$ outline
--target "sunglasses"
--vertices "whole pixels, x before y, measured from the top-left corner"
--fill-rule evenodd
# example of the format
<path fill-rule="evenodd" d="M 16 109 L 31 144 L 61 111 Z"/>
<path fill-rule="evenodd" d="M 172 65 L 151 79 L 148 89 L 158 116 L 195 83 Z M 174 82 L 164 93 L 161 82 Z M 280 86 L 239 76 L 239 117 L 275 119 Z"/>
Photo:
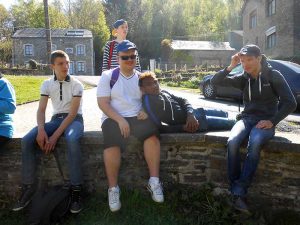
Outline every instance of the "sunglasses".
<path fill-rule="evenodd" d="M 132 60 L 136 59 L 137 55 L 131 55 L 129 56 L 121 56 L 119 57 L 123 60 L 127 60 L 131 59 Z"/>

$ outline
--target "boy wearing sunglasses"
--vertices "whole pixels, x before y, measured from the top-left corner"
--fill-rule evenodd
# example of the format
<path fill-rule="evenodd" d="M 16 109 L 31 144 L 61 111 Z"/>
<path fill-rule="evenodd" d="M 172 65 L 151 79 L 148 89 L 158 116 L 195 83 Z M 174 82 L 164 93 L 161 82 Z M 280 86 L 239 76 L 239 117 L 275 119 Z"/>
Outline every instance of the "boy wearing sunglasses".
<path fill-rule="evenodd" d="M 147 187 L 151 193 L 153 200 L 157 202 L 163 202 L 164 198 L 161 184 L 159 178 L 160 152 L 160 143 L 158 138 L 159 134 L 156 127 L 147 117 L 145 113 L 143 113 L 141 99 L 142 95 L 138 85 L 139 77 L 139 72 L 135 71 L 137 51 L 136 45 L 126 39 L 117 46 L 119 68 L 103 72 L 98 85 L 97 92 L 97 97 L 99 108 L 103 111 L 102 122 L 102 129 L 104 141 L 104 162 L 109 185 L 108 194 L 109 207 L 112 212 L 118 211 L 121 207 L 120 196 L 120 190 L 118 184 L 118 177 L 121 160 L 121 149 L 124 149 L 129 136 L 133 135 L 143 142 L 144 150 L 144 155 L 148 166 L 150 177 Z M 117 70 L 118 74 L 117 79 L 113 80 L 115 84 L 111 85 L 113 74 Z"/>

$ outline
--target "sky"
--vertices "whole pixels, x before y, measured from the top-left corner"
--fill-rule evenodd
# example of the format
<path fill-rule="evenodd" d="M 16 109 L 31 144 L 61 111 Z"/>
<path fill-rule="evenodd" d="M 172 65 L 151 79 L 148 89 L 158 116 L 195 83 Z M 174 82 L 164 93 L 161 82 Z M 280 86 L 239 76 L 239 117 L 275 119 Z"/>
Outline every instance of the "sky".
<path fill-rule="evenodd" d="M 7 9 L 9 9 L 10 6 L 15 3 L 15 0 L 0 0 L 0 4 L 1 4 Z"/>
<path fill-rule="evenodd" d="M 5 5 L 3 6 L 7 9 L 11 8 L 9 7 L 18 1 L 16 0 L 0 0 L 0 4 Z M 48 0 L 49 4 L 51 1 L 52 0 Z M 37 1 L 41 1 L 43 0 L 39 0 Z"/>

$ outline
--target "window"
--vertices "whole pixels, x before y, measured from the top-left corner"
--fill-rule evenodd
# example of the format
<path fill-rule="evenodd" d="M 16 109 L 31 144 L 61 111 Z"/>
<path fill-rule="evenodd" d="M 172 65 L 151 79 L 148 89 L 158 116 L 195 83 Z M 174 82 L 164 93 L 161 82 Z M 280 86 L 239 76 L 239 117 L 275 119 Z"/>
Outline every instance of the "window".
<path fill-rule="evenodd" d="M 272 26 L 274 27 L 271 27 L 265 32 L 267 40 L 266 38 L 266 45 L 267 49 L 273 48 L 276 44 L 276 26 Z"/>
<path fill-rule="evenodd" d="M 31 44 L 25 44 L 24 47 L 24 56 L 33 56 L 33 45 Z"/>
<path fill-rule="evenodd" d="M 85 72 L 85 62 L 77 62 L 77 72 Z"/>
<path fill-rule="evenodd" d="M 69 74 L 72 75 L 74 74 L 74 62 L 72 61 L 70 61 Z"/>
<path fill-rule="evenodd" d="M 73 48 L 65 48 L 65 52 L 68 54 L 73 54 Z"/>
<path fill-rule="evenodd" d="M 249 26 L 250 29 L 255 28 L 257 24 L 257 14 L 256 10 L 250 13 Z"/>
<path fill-rule="evenodd" d="M 82 44 L 76 46 L 76 51 L 77 55 L 85 55 L 85 45 L 80 45 Z"/>
<path fill-rule="evenodd" d="M 53 44 L 51 46 L 51 51 L 53 51 L 57 50 L 57 45 Z"/>
<path fill-rule="evenodd" d="M 84 31 L 82 30 L 69 30 L 71 31 L 66 31 L 68 32 L 64 35 L 67 36 L 84 36 Z"/>
<path fill-rule="evenodd" d="M 271 16 L 271 15 L 275 14 L 276 8 L 276 0 L 267 0 L 267 16 Z"/>
<path fill-rule="evenodd" d="M 276 33 L 272 33 L 271 35 L 267 36 L 267 49 L 269 49 L 273 48 L 276 44 Z"/>

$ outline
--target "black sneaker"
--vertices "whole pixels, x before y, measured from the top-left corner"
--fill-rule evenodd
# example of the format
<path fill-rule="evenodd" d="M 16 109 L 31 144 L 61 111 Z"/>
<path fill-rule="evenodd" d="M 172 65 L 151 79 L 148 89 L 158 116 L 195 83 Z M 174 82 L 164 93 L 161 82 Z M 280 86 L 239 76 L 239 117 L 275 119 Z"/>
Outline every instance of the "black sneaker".
<path fill-rule="evenodd" d="M 233 205 L 235 209 L 244 213 L 251 214 L 249 210 L 249 208 L 246 202 L 246 199 L 244 197 L 238 196 L 234 196 L 234 200 Z"/>
<path fill-rule="evenodd" d="M 34 185 L 25 185 L 23 184 L 21 188 L 21 194 L 18 200 L 15 204 L 12 209 L 14 211 L 19 211 L 25 208 L 30 202 L 31 201 L 36 190 L 36 186 Z"/>
<path fill-rule="evenodd" d="M 81 195 L 81 185 L 73 186 L 72 184 L 71 189 L 71 201 L 70 212 L 73 213 L 78 213 L 82 210 Z"/>

